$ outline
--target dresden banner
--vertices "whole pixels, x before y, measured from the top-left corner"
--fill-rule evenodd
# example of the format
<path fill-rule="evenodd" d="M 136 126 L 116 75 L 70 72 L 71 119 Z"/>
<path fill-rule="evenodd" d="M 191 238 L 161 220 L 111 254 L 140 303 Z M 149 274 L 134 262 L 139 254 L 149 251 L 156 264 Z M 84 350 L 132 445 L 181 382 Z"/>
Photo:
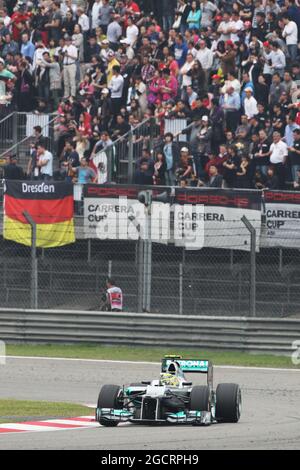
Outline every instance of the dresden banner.
<path fill-rule="evenodd" d="M 24 215 L 24 211 L 29 214 L 37 226 L 37 238 L 36 245 L 43 248 L 58 247 L 75 242 L 75 236 L 73 214 L 73 184 L 32 181 L 12 181 L 6 180 L 4 191 L 4 217 L 3 234 L 4 238 L 10 240 L 23 244 L 27 246 L 31 246 L 31 226 Z"/>

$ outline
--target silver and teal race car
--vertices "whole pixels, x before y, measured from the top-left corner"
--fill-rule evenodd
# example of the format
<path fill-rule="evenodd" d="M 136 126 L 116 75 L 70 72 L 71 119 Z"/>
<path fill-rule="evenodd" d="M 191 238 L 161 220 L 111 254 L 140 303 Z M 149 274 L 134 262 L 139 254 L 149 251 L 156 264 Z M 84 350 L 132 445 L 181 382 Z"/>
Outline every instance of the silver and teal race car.
<path fill-rule="evenodd" d="M 117 385 L 103 385 L 99 394 L 96 411 L 96 420 L 103 426 L 116 426 L 120 423 L 128 421 L 137 424 L 182 424 L 207 425 L 220 422 L 235 423 L 239 421 L 241 413 L 241 391 L 239 385 L 232 383 L 220 383 L 214 392 L 213 385 L 213 367 L 210 361 L 197 359 L 184 359 L 179 356 L 165 356 L 162 360 L 161 371 L 159 379 L 150 381 L 144 381 L 121 387 Z M 197 373 L 206 374 L 207 380 L 205 385 L 193 385 L 192 382 L 186 380 L 184 373 Z"/>

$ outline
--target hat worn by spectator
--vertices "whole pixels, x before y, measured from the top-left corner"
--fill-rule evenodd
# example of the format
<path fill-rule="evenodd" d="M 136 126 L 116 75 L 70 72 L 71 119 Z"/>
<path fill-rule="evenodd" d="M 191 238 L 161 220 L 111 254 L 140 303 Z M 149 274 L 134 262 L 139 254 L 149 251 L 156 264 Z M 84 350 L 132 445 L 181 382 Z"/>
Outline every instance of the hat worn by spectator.
<path fill-rule="evenodd" d="M 123 39 L 121 39 L 120 42 L 121 44 L 130 45 L 131 43 L 131 41 L 127 38 Z"/>
<path fill-rule="evenodd" d="M 186 147 L 182 147 L 181 150 L 181 152 L 189 152 L 188 148 Z"/>
<path fill-rule="evenodd" d="M 215 73 L 212 77 L 213 81 L 215 79 L 221 79 L 220 75 L 216 74 Z"/>
<path fill-rule="evenodd" d="M 232 47 L 234 46 L 234 44 L 232 40 L 227 40 L 225 43 L 225 45 Z"/>
<path fill-rule="evenodd" d="M 208 116 L 204 115 L 203 117 L 202 115 L 202 120 L 204 121 L 208 121 Z"/>

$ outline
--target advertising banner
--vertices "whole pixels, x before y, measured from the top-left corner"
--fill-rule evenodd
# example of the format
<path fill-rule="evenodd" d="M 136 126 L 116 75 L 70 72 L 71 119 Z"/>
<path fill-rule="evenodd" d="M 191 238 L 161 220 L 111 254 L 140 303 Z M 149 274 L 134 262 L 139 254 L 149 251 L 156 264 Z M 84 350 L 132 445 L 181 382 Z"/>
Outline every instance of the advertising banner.
<path fill-rule="evenodd" d="M 269 190 L 271 191 L 264 191 L 263 198 L 263 211 L 264 215 L 263 219 L 261 240 L 260 247 L 275 247 L 300 248 L 300 192 L 295 192 Z"/>
<path fill-rule="evenodd" d="M 261 220 L 261 195 L 259 191 L 210 189 L 196 188 L 176 188 L 171 197 L 171 187 L 141 187 L 133 185 L 108 185 L 102 186 L 90 184 L 84 187 L 84 216 L 85 238 L 136 240 L 140 237 L 146 238 L 148 233 L 147 219 L 145 206 L 137 200 L 139 191 L 151 190 L 154 198 L 167 191 L 168 195 L 168 203 L 152 202 L 151 219 L 151 238 L 153 242 L 170 243 L 190 249 L 200 249 L 204 247 L 225 248 L 240 250 L 250 250 L 250 233 L 240 219 L 245 215 L 256 230 L 257 236 L 257 250 L 259 246 Z"/>

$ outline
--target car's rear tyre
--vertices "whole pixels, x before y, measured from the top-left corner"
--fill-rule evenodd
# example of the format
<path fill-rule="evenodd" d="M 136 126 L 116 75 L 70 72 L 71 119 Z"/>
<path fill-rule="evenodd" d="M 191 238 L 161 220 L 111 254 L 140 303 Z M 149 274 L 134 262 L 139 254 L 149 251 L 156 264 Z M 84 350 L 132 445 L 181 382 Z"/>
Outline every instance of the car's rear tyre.
<path fill-rule="evenodd" d="M 105 408 L 118 409 L 122 409 L 122 404 L 119 398 L 119 394 L 121 389 L 120 386 L 116 385 L 107 384 L 102 386 L 98 397 L 97 408 Z M 99 423 L 104 426 L 111 427 L 117 426 L 118 422 L 116 421 L 111 421 L 101 418 L 100 417 Z"/>
<path fill-rule="evenodd" d="M 218 422 L 235 423 L 239 421 L 241 413 L 241 392 L 240 388 L 238 384 L 228 383 L 218 384 L 216 391 L 216 418 Z"/>
<path fill-rule="evenodd" d="M 190 410 L 205 411 L 210 411 L 210 394 L 209 387 L 207 386 L 194 386 L 191 391 L 190 396 Z"/>

